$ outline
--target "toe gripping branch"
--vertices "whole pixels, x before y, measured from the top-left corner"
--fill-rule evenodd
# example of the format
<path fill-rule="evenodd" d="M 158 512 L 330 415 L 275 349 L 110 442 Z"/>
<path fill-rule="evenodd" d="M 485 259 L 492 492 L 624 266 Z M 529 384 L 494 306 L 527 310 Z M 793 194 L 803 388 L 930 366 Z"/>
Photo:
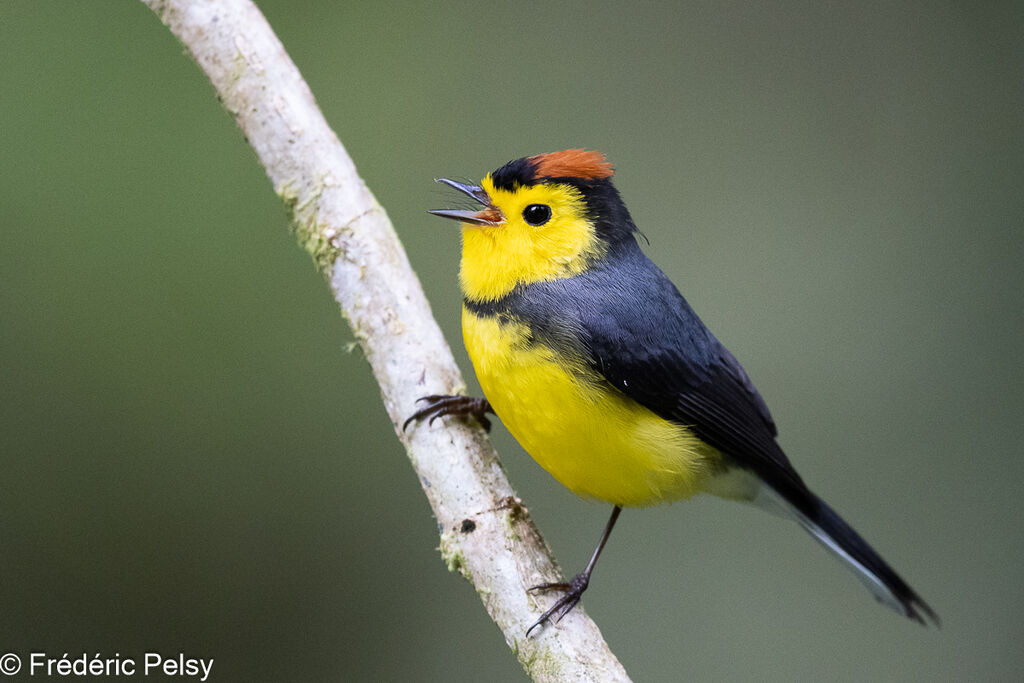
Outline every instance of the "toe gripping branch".
<path fill-rule="evenodd" d="M 553 590 L 563 592 L 562 596 L 530 626 L 526 633 L 527 638 L 533 630 L 545 623 L 557 623 L 579 603 L 584 592 L 588 587 L 591 575 L 622 510 L 621 506 L 615 506 L 603 532 L 599 543 L 585 569 L 567 582 L 546 583 L 531 587 L 530 592 Z"/>
<path fill-rule="evenodd" d="M 577 606 L 588 586 L 594 568 L 621 512 L 622 507 L 615 505 L 597 546 L 585 569 L 567 582 L 557 582 L 540 584 L 529 588 L 529 592 L 557 591 L 562 593 L 561 597 L 532 624 L 526 632 L 527 638 L 536 629 L 546 623 L 557 623 Z M 469 416 L 475 418 L 487 432 L 491 429 L 491 423 L 486 414 L 496 414 L 486 398 L 470 397 L 459 395 L 428 395 L 417 400 L 425 405 L 406 420 L 402 426 L 403 432 L 411 423 L 429 419 L 428 425 L 438 418 L 448 416 L 464 417 Z"/>
<path fill-rule="evenodd" d="M 493 409 L 486 398 L 471 397 L 459 395 L 430 395 L 421 398 L 416 401 L 425 403 L 424 407 L 417 411 L 404 422 L 402 428 L 404 432 L 411 423 L 429 418 L 428 425 L 432 425 L 435 420 L 443 416 L 474 417 L 488 433 L 491 428 L 491 422 L 486 413 L 495 414 Z"/>
<path fill-rule="evenodd" d="M 534 586 L 528 589 L 529 592 L 548 591 L 559 591 L 564 594 L 528 628 L 525 634 L 528 638 L 532 631 L 546 622 L 557 623 L 579 603 L 584 592 L 589 585 L 590 573 L 586 571 L 576 575 L 568 582 L 547 583 Z"/>

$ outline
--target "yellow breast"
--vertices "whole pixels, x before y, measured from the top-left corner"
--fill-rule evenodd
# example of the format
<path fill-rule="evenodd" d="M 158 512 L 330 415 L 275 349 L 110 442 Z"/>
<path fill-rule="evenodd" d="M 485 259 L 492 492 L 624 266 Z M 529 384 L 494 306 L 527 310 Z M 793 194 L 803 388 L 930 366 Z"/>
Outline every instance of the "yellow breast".
<path fill-rule="evenodd" d="M 500 419 L 528 453 L 557 480 L 578 495 L 619 505 L 642 506 L 694 496 L 712 478 L 721 460 L 720 454 L 686 429 L 661 418 L 601 381 L 580 359 L 561 357 L 545 346 L 528 342 L 526 327 L 513 323 L 500 324 L 495 318 L 478 316 L 463 308 L 463 332 L 465 344 L 485 394 Z"/>

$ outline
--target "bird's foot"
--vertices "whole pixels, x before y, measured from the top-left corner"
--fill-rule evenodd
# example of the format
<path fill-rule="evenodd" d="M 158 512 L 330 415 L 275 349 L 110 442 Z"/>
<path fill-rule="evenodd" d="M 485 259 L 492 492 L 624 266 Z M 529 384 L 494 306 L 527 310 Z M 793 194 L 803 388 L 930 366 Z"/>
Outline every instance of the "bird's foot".
<path fill-rule="evenodd" d="M 530 592 L 551 590 L 564 592 L 562 596 L 556 601 L 554 605 L 544 612 L 537 621 L 532 624 L 526 632 L 527 638 L 533 630 L 545 622 L 557 623 L 573 609 L 580 601 L 582 595 L 589 585 L 590 576 L 588 572 L 581 572 L 575 576 L 568 582 L 547 583 L 534 586 L 528 589 Z"/>
<path fill-rule="evenodd" d="M 485 414 L 494 412 L 486 398 L 481 398 L 458 395 L 430 395 L 421 398 L 416 402 L 424 402 L 425 406 L 407 419 L 403 425 L 403 431 L 413 422 L 417 422 L 429 418 L 428 425 L 432 425 L 437 418 L 450 415 L 462 417 L 469 416 L 475 418 L 486 431 L 490 431 L 491 423 Z"/>

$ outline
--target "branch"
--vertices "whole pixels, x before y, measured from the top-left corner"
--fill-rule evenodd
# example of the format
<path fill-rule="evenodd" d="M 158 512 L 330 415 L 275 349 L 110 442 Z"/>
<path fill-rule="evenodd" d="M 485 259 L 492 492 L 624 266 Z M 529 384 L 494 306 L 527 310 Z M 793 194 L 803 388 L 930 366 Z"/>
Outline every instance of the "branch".
<path fill-rule="evenodd" d="M 473 584 L 486 608 L 529 676 L 541 681 L 596 681 L 629 680 L 624 670 L 604 642 L 596 625 L 578 607 L 555 627 L 547 626 L 530 639 L 523 635 L 542 610 L 527 588 L 560 577 L 550 552 L 506 478 L 493 449 L 479 429 L 454 424 L 447 428 L 415 428 L 405 435 L 400 427 L 420 396 L 433 393 L 455 393 L 465 388 L 461 376 L 388 218 L 356 172 L 355 166 L 320 112 L 309 89 L 260 11 L 248 0 L 143 0 L 181 41 L 211 81 L 225 109 L 232 113 L 290 212 L 295 233 L 326 278 L 380 385 L 384 405 L 417 473 L 441 528 L 440 551 L 450 570 L 457 570 Z"/>

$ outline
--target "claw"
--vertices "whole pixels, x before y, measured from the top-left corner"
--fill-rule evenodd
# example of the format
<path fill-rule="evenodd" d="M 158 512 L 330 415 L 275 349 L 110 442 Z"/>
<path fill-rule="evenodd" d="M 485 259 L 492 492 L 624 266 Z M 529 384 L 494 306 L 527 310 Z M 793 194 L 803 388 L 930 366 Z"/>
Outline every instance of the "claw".
<path fill-rule="evenodd" d="M 564 592 L 564 595 L 557 600 L 554 605 L 544 612 L 537 621 L 532 624 L 526 632 L 526 638 L 536 628 L 546 622 L 557 623 L 576 607 L 589 584 L 589 573 L 581 572 L 568 582 L 547 583 L 534 586 L 529 588 L 529 592 L 555 590 Z"/>
<path fill-rule="evenodd" d="M 545 622 L 550 622 L 554 616 L 554 623 L 558 622 L 563 618 L 579 603 L 583 593 L 588 587 L 591 574 L 617 520 L 621 512 L 621 506 L 615 506 L 599 543 L 585 569 L 574 577 L 567 583 L 563 582 L 547 583 L 531 587 L 528 591 L 537 591 L 556 590 L 565 593 L 554 605 L 542 614 L 538 620 L 526 631 L 527 638 L 533 630 Z"/>
<path fill-rule="evenodd" d="M 428 426 L 433 424 L 436 419 L 449 415 L 474 417 L 486 431 L 490 432 L 491 424 L 490 420 L 486 417 L 486 413 L 495 413 L 486 399 L 456 395 L 430 395 L 417 399 L 417 403 L 422 402 L 427 404 L 411 416 L 403 424 L 401 430 L 405 431 L 412 422 L 417 422 L 429 417 Z"/>

